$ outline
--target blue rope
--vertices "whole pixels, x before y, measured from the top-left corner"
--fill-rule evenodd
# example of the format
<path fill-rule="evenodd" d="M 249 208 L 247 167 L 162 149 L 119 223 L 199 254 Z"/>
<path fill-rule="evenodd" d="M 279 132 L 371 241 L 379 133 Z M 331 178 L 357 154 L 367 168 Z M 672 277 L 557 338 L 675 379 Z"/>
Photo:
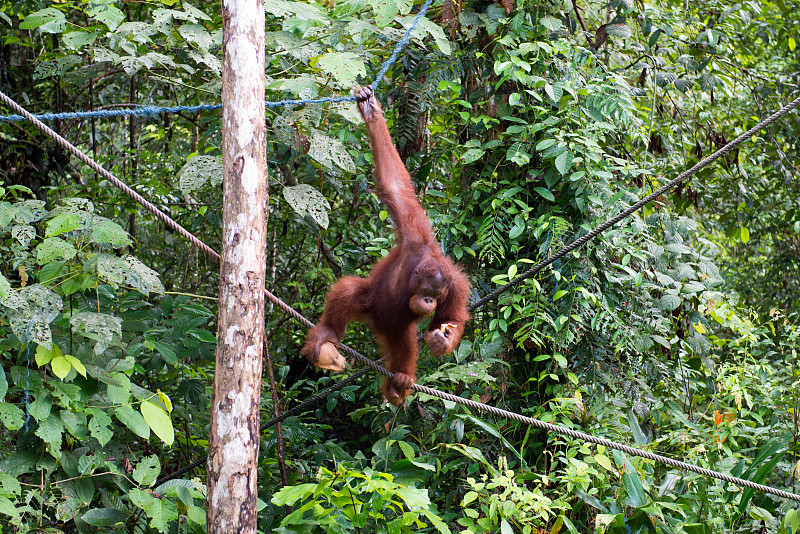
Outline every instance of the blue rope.
<path fill-rule="evenodd" d="M 172 114 L 184 111 L 207 111 L 219 109 L 223 106 L 217 105 L 177 106 L 168 107 L 156 106 L 140 106 L 130 109 L 104 110 L 73 112 L 51 113 L 33 115 L 40 120 L 60 120 L 90 118 L 104 118 L 126 116 L 139 116 L 150 117 L 162 114 Z M 413 22 L 404 35 L 397 43 L 390 57 L 383 64 L 371 86 L 376 93 L 380 82 L 391 66 L 397 59 L 400 53 L 410 40 L 412 31 L 417 27 L 419 21 L 431 5 L 433 0 L 426 0 Z M 310 104 L 333 103 L 355 101 L 355 96 L 309 99 L 289 99 L 273 102 L 266 102 L 265 107 L 270 108 Z M 0 122 L 10 122 L 27 120 L 19 114 L 0 116 Z"/>

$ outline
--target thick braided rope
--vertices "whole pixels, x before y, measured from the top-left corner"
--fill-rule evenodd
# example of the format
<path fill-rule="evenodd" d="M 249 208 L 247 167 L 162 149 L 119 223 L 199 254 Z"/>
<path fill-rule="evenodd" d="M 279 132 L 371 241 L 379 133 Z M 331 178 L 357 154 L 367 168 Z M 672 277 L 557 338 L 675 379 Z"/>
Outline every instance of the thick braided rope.
<path fill-rule="evenodd" d="M 103 110 L 38 114 L 33 116 L 40 120 L 60 120 L 90 118 L 106 118 L 126 116 L 141 116 L 150 117 L 162 114 L 171 114 L 181 112 L 207 111 L 221 109 L 222 105 L 214 105 L 178 106 L 140 106 L 130 109 Z M 383 77 L 408 43 L 415 28 L 434 0 L 426 0 L 412 23 L 403 36 L 396 44 L 390 57 L 382 63 L 381 69 L 371 84 L 373 90 L 377 91 Z M 287 99 L 279 101 L 265 103 L 265 107 L 270 108 L 311 104 L 348 102 L 355 101 L 354 96 L 311 99 Z M 30 120 L 26 114 L 19 113 L 0 117 L 0 122 L 6 122 Z"/>
<path fill-rule="evenodd" d="M 466 399 L 417 384 L 413 384 L 411 389 L 496 415 L 514 420 L 543 429 L 601 445 L 633 455 L 664 463 L 671 466 L 785 498 L 800 502 L 800 496 L 787 492 L 669 458 L 563 427 Z M 7 106 L 21 114 L 66 149 L 137 201 L 173 230 L 188 239 L 211 257 L 220 260 L 220 255 L 126 185 L 86 155 L 40 121 L 0 91 L 0 98 Z M 394 375 L 380 365 L 347 346 L 339 344 L 340 348 L 371 369 L 390 378 Z M 272 293 L 265 290 L 267 298 L 300 322 L 309 327 L 313 324 Z M 800 98 L 782 110 L 771 117 L 776 119 L 800 104 Z M 327 394 L 350 382 L 343 381 L 325 390 Z M 709 157 L 682 175 L 696 172 Z M 604 223 L 600 228 L 609 228 L 612 224 Z M 666 191 L 668 187 L 664 186 L 656 193 Z M 757 128 L 749 130 L 747 134 L 752 135 Z M 741 142 L 742 135 L 734 141 Z M 677 179 L 672 182 L 679 183 Z"/>
<path fill-rule="evenodd" d="M 513 420 L 548 431 L 553 432 L 620 451 L 630 455 L 637 456 L 684 470 L 774 495 L 783 498 L 800 502 L 800 495 L 798 495 L 729 475 L 667 457 L 561 426 L 536 419 L 444 392 L 415 383 L 411 386 L 414 391 L 426 394 L 500 417 Z M 393 373 L 377 363 L 355 352 L 355 358 L 369 368 L 392 379 Z"/>
<path fill-rule="evenodd" d="M 800 105 L 800 97 L 778 111 L 721 148 L 682 173 L 677 177 L 588 233 L 576 240 L 548 258 L 540 262 L 515 278 L 474 303 L 469 307 L 471 312 L 493 300 L 510 289 L 517 286 L 534 275 L 543 268 L 583 245 L 630 215 L 697 172 L 719 158 L 729 153 L 737 146 L 752 136 L 761 129 L 782 117 Z"/>

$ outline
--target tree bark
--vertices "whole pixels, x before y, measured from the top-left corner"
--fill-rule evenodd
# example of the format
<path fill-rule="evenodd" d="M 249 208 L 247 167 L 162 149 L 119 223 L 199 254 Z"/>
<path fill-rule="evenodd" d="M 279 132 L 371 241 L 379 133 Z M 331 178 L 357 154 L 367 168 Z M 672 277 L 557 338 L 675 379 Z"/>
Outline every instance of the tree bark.
<path fill-rule="evenodd" d="M 264 310 L 266 222 L 268 201 L 265 144 L 264 69 L 264 37 L 265 25 L 263 0 L 223 0 L 223 131 L 222 140 L 224 185 L 223 190 L 223 245 L 220 277 L 219 322 L 217 333 L 216 369 L 211 417 L 208 468 L 207 528 L 209 534 L 256 533 L 257 469 L 259 442 L 259 416 L 264 330 Z"/>

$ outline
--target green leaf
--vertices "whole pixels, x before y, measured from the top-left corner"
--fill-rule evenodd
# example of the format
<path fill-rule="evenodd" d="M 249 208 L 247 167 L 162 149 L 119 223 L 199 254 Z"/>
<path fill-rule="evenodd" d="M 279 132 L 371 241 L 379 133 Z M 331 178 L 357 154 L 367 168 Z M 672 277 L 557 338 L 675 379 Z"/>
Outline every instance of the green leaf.
<path fill-rule="evenodd" d="M 91 434 L 94 437 L 100 442 L 101 447 L 106 445 L 113 436 L 113 431 L 111 430 L 112 420 L 107 414 L 98 408 L 92 408 L 88 410 L 92 415 L 92 419 L 89 423 L 88 427 Z"/>
<path fill-rule="evenodd" d="M 69 355 L 65 355 L 64 357 L 71 365 L 75 369 L 77 373 L 81 375 L 85 378 L 87 377 L 86 373 L 86 369 L 82 362 L 73 356 Z"/>
<path fill-rule="evenodd" d="M 560 20 L 556 18 L 548 16 L 543 18 L 539 19 L 539 23 L 549 31 L 553 32 L 559 30 L 562 24 Z"/>
<path fill-rule="evenodd" d="M 20 29 L 34 29 L 38 28 L 45 33 L 62 33 L 66 28 L 66 22 L 65 15 L 57 9 L 53 8 L 46 8 L 27 16 L 19 25 Z"/>
<path fill-rule="evenodd" d="M 209 180 L 211 187 L 218 187 L 222 182 L 222 161 L 220 157 L 207 155 L 199 155 L 190 159 L 181 169 L 178 173 L 180 190 L 185 194 L 190 194 L 201 187 Z"/>
<path fill-rule="evenodd" d="M 519 166 L 523 166 L 527 164 L 530 160 L 530 154 L 526 151 L 524 143 L 520 142 L 515 142 L 508 150 L 506 155 L 506 159 L 511 161 L 515 163 Z"/>
<path fill-rule="evenodd" d="M 87 12 L 91 17 L 101 23 L 106 25 L 111 32 L 114 32 L 117 28 L 125 19 L 124 13 L 117 7 L 108 3 L 99 3 L 97 4 L 93 4 L 95 7 L 88 9 Z"/>
<path fill-rule="evenodd" d="M 647 498 L 639 475 L 627 458 L 624 459 L 625 470 L 623 474 L 623 485 L 626 491 L 631 506 L 635 508 L 641 508 L 647 504 Z"/>
<path fill-rule="evenodd" d="M 608 24 L 605 28 L 606 33 L 610 36 L 617 37 L 623 39 L 628 38 L 632 36 L 632 32 L 628 26 L 624 24 Z"/>
<path fill-rule="evenodd" d="M 55 456 L 59 458 L 61 451 L 61 445 L 64 428 L 59 416 L 52 412 L 44 421 L 40 422 L 35 434 L 41 438 L 44 442 L 48 444 L 48 451 Z"/>
<path fill-rule="evenodd" d="M 141 402 L 140 410 L 142 415 L 149 426 L 152 430 L 165 444 L 170 445 L 174 442 L 174 429 L 169 416 L 162 408 L 146 400 Z"/>
<path fill-rule="evenodd" d="M 412 2 L 402 0 L 398 1 L 392 0 L 369 0 L 369 4 L 373 11 L 375 18 L 375 23 L 381 28 L 385 27 L 392 23 L 395 17 L 399 15 L 405 15 L 410 10 Z"/>
<path fill-rule="evenodd" d="M 161 471 L 160 463 L 157 456 L 151 455 L 142 459 L 137 465 L 132 474 L 132 477 L 142 486 L 149 487 L 158 477 Z"/>
<path fill-rule="evenodd" d="M 330 52 L 318 58 L 317 66 L 325 72 L 332 75 L 342 87 L 348 87 L 353 86 L 356 82 L 357 77 L 362 76 L 366 76 L 366 71 L 364 63 L 358 55 L 352 52 Z"/>
<path fill-rule="evenodd" d="M 8 298 L 12 289 L 10 284 L 8 280 L 0 272 L 0 300 Z"/>
<path fill-rule="evenodd" d="M 283 193 L 284 198 L 296 213 L 302 217 L 308 215 L 324 229 L 327 229 L 329 223 L 328 212 L 331 207 L 327 199 L 315 188 L 307 184 L 301 184 L 296 186 L 284 188 Z"/>
<path fill-rule="evenodd" d="M 49 221 L 48 221 L 45 232 L 45 237 L 53 237 L 79 229 L 83 228 L 83 217 L 79 214 L 75 212 L 66 212 L 55 216 Z"/>
<path fill-rule="evenodd" d="M 553 194 L 547 189 L 543 187 L 534 187 L 534 190 L 544 198 L 549 201 L 554 202 L 555 198 Z"/>
<path fill-rule="evenodd" d="M 663 311 L 672 311 L 678 308 L 681 304 L 681 300 L 677 295 L 666 294 L 661 297 L 659 301 L 659 308 Z"/>
<path fill-rule="evenodd" d="M 428 508 L 430 504 L 430 499 L 428 495 L 428 490 L 424 488 L 406 487 L 398 487 L 396 490 L 396 494 L 404 500 L 410 509 L 423 508 Z"/>
<path fill-rule="evenodd" d="M 75 50 L 79 50 L 85 46 L 93 43 L 96 39 L 97 35 L 95 32 L 77 31 L 72 31 L 62 35 L 62 39 L 66 47 Z"/>
<path fill-rule="evenodd" d="M 485 150 L 475 148 L 471 148 L 461 155 L 461 161 L 465 164 L 469 164 L 474 162 L 481 158 L 484 154 Z"/>
<path fill-rule="evenodd" d="M 179 517 L 175 502 L 169 499 L 157 499 L 150 493 L 134 487 L 128 494 L 132 503 L 144 511 L 150 519 L 150 526 L 164 533 L 168 532 L 167 525 Z"/>
<path fill-rule="evenodd" d="M 412 34 L 412 38 L 420 40 L 424 38 L 425 33 L 429 34 L 434 40 L 441 53 L 447 56 L 451 55 L 452 49 L 443 29 L 437 24 L 423 16 L 418 22 L 416 27 Z M 401 22 L 407 30 L 410 27 L 416 17 L 414 15 L 401 18 Z"/>
<path fill-rule="evenodd" d="M 552 85 L 548 83 L 545 86 L 545 92 L 555 104 L 559 103 L 563 95 L 563 86 L 559 83 Z"/>
<path fill-rule="evenodd" d="M 50 362 L 51 367 L 53 372 L 57 377 L 63 381 L 69 373 L 72 367 L 70 363 L 66 358 L 62 356 L 58 356 L 53 358 Z"/>
<path fill-rule="evenodd" d="M 16 405 L 4 402 L 0 403 L 0 422 L 2 422 L 4 426 L 10 430 L 17 430 L 21 428 L 23 424 L 23 413 Z"/>
<path fill-rule="evenodd" d="M 18 512 L 15 506 L 9 499 L 4 496 L 0 496 L 0 514 L 7 515 L 13 517 L 18 515 Z"/>
<path fill-rule="evenodd" d="M 66 261 L 70 260 L 76 256 L 77 251 L 73 245 L 57 237 L 47 238 L 36 247 L 36 257 L 38 263 L 43 264 L 53 261 Z"/>
<path fill-rule="evenodd" d="M 118 510 L 111 508 L 95 508 L 88 511 L 80 518 L 91 526 L 98 527 L 110 527 L 115 525 L 122 524 L 128 519 L 128 515 Z"/>
<path fill-rule="evenodd" d="M 339 140 L 325 135 L 321 132 L 316 130 L 312 130 L 310 138 L 310 147 L 308 153 L 309 156 L 332 171 L 338 172 L 338 168 L 347 172 L 355 172 L 356 168 L 353 160 L 346 148 Z"/>
<path fill-rule="evenodd" d="M 91 240 L 95 243 L 105 245 L 109 245 L 116 248 L 132 245 L 132 242 L 127 232 L 121 226 L 114 222 L 106 219 L 102 219 L 92 225 Z"/>
<path fill-rule="evenodd" d="M 152 343 L 154 347 L 167 363 L 174 365 L 179 361 L 178 357 L 176 353 L 171 346 L 162 342 L 156 341 Z"/>
<path fill-rule="evenodd" d="M 28 412 L 38 423 L 48 418 L 52 408 L 52 397 L 47 389 L 42 389 L 36 392 L 36 400 L 28 406 Z"/>
<path fill-rule="evenodd" d="M 555 166 L 562 176 L 567 174 L 571 168 L 574 155 L 572 151 L 567 150 L 557 155 L 555 162 Z"/>
<path fill-rule="evenodd" d="M 306 483 L 293 486 L 285 486 L 273 495 L 271 502 L 278 506 L 285 506 L 283 505 L 293 506 L 300 500 L 312 495 L 317 487 L 317 484 Z"/>
<path fill-rule="evenodd" d="M 8 384 L 6 375 L 5 370 L 0 367 L 0 401 L 3 400 L 8 390 Z"/>
<path fill-rule="evenodd" d="M 746 244 L 749 242 L 750 236 L 749 231 L 747 227 L 743 227 L 740 229 L 739 236 L 742 243 Z"/>
<path fill-rule="evenodd" d="M 121 422 L 133 432 L 144 439 L 150 439 L 150 428 L 142 415 L 131 407 L 127 405 L 117 407 L 114 411 L 117 419 Z"/>

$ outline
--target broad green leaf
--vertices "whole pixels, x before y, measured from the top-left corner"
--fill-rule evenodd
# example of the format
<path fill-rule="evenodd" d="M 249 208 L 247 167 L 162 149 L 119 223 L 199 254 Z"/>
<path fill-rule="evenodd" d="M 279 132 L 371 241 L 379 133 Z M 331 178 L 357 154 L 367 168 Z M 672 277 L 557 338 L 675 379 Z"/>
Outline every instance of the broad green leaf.
<path fill-rule="evenodd" d="M 2 514 L 13 517 L 18 515 L 18 512 L 15 506 L 9 499 L 4 496 L 0 496 L 0 514 Z"/>
<path fill-rule="evenodd" d="M 106 219 L 102 219 L 92 225 L 91 240 L 95 243 L 103 245 L 109 245 L 116 248 L 132 245 L 132 242 L 127 232 L 121 226 L 114 222 Z"/>
<path fill-rule="evenodd" d="M 11 290 L 11 286 L 9 281 L 4 277 L 2 273 L 0 273 L 0 300 L 8 298 L 10 294 Z"/>
<path fill-rule="evenodd" d="M 87 425 L 87 419 L 85 413 L 81 412 L 73 412 L 67 409 L 63 409 L 60 413 L 60 417 L 63 425 L 68 433 L 80 440 L 86 439 Z"/>
<path fill-rule="evenodd" d="M 160 463 L 157 456 L 151 455 L 141 459 L 132 473 L 132 478 L 142 486 L 149 487 L 158 477 L 161 471 Z"/>
<path fill-rule="evenodd" d="M 547 29 L 547 30 L 552 32 L 560 29 L 562 24 L 560 20 L 554 17 L 549 16 L 539 19 L 539 23 Z"/>
<path fill-rule="evenodd" d="M 337 139 L 331 138 L 316 130 L 311 130 L 310 145 L 308 155 L 316 161 L 333 171 L 343 170 L 347 172 L 356 172 L 355 163 L 344 145 Z"/>
<path fill-rule="evenodd" d="M 56 345 L 52 345 L 52 348 L 49 348 L 43 345 L 38 345 L 36 349 L 35 356 L 35 360 L 38 366 L 40 367 L 50 362 L 54 356 L 61 356 L 62 354 L 60 350 Z"/>
<path fill-rule="evenodd" d="M 58 356 L 53 358 L 50 362 L 51 367 L 53 372 L 59 379 L 64 380 L 69 373 L 72 367 L 70 363 L 66 358 L 62 356 Z"/>
<path fill-rule="evenodd" d="M 30 243 L 35 237 L 35 230 L 32 226 L 28 225 L 23 225 L 17 224 L 12 227 L 11 235 L 14 239 L 18 241 L 23 248 L 27 248 Z"/>
<path fill-rule="evenodd" d="M 59 416 L 52 412 L 44 421 L 40 422 L 35 434 L 41 438 L 44 442 L 48 444 L 48 452 L 59 458 L 61 451 L 61 445 L 64 428 Z"/>
<path fill-rule="evenodd" d="M 563 86 L 559 83 L 553 84 L 555 85 L 547 84 L 545 86 L 545 92 L 555 104 L 558 104 L 563 96 Z"/>
<path fill-rule="evenodd" d="M 557 156 L 555 162 L 556 169 L 559 171 L 562 176 L 567 174 L 571 168 L 574 157 L 574 153 L 570 150 L 566 150 Z"/>
<path fill-rule="evenodd" d="M 5 370 L 0 367 L 0 401 L 3 400 L 8 390 L 8 384 L 6 375 Z"/>
<path fill-rule="evenodd" d="M 190 521 L 192 521 L 197 524 L 202 525 L 206 524 L 207 517 L 205 509 L 197 506 L 190 506 L 187 511 L 187 515 Z"/>
<path fill-rule="evenodd" d="M 164 288 L 159 279 L 157 273 L 145 265 L 138 259 L 130 255 L 120 258 L 111 254 L 98 254 L 94 259 L 98 275 L 104 280 L 116 286 L 121 285 L 127 285 L 146 295 L 151 293 L 164 294 Z"/>
<path fill-rule="evenodd" d="M 62 33 L 66 28 L 66 19 L 64 13 L 54 8 L 45 8 L 27 16 L 19 25 L 20 29 L 26 30 L 39 28 L 41 32 L 50 33 Z"/>
<path fill-rule="evenodd" d="M 91 526 L 98 527 L 110 527 L 115 525 L 122 524 L 128 519 L 128 515 L 122 511 L 111 508 L 94 508 L 96 509 L 91 509 L 81 516 L 81 519 Z"/>
<path fill-rule="evenodd" d="M 638 473 L 627 458 L 624 459 L 625 470 L 623 474 L 623 485 L 626 491 L 631 506 L 635 508 L 641 508 L 647 504 L 647 497 L 642 484 L 641 479 Z"/>
<path fill-rule="evenodd" d="M 69 355 L 65 355 L 64 358 L 71 364 L 73 368 L 75 368 L 76 372 L 81 375 L 85 378 L 87 377 L 86 373 L 86 369 L 82 362 L 73 356 Z"/>
<path fill-rule="evenodd" d="M 375 23 L 381 28 L 385 27 L 392 23 L 395 17 L 399 15 L 405 15 L 411 8 L 412 2 L 405 0 L 369 0 L 369 4 L 373 11 L 375 18 Z"/>
<path fill-rule="evenodd" d="M 666 311 L 670 312 L 678 308 L 681 304 L 681 300 L 677 295 L 666 294 L 661 297 L 659 301 L 659 307 L 662 311 Z"/>
<path fill-rule="evenodd" d="M 101 23 L 105 24 L 110 31 L 115 31 L 120 24 L 125 20 L 125 15 L 120 9 L 113 5 L 104 3 L 94 4 L 95 7 L 88 9 L 87 12 L 91 17 Z"/>
<path fill-rule="evenodd" d="M 632 32 L 628 26 L 624 24 L 608 24 L 605 28 L 606 33 L 610 36 L 616 37 L 624 39 L 628 38 L 632 36 Z"/>
<path fill-rule="evenodd" d="M 534 190 L 540 195 L 544 198 L 554 203 L 555 199 L 555 198 L 553 194 L 547 189 L 543 187 L 534 187 Z"/>
<path fill-rule="evenodd" d="M 747 227 L 743 227 L 740 229 L 739 236 L 742 243 L 746 244 L 748 243 L 750 238 L 749 230 Z"/>
<path fill-rule="evenodd" d="M 447 56 L 451 55 L 452 49 L 443 29 L 437 24 L 423 16 L 418 22 L 416 27 L 412 34 L 412 38 L 420 40 L 424 39 L 425 33 L 429 34 L 434 40 L 441 53 Z M 412 15 L 401 18 L 401 22 L 406 29 L 410 27 L 416 17 Z"/>
<path fill-rule="evenodd" d="M 169 416 L 162 408 L 146 400 L 141 402 L 140 411 L 145 420 L 152 430 L 165 444 L 170 445 L 174 442 L 174 429 Z"/>
<path fill-rule="evenodd" d="M 306 483 L 293 486 L 285 486 L 274 494 L 271 500 L 272 503 L 278 506 L 285 506 L 283 505 L 293 506 L 300 500 L 312 495 L 317 487 L 317 484 Z"/>
<path fill-rule="evenodd" d="M 119 346 L 121 342 L 122 332 L 122 319 L 111 315 L 101 313 L 89 312 L 80 312 L 73 315 L 70 321 L 74 331 L 85 337 L 96 341 L 94 348 L 95 354 L 102 354 L 111 346 Z"/>
<path fill-rule="evenodd" d="M 513 162 L 519 166 L 523 166 L 527 164 L 530 160 L 530 155 L 527 151 L 524 143 L 520 142 L 515 142 L 508 150 L 506 154 L 506 159 Z"/>
<path fill-rule="evenodd" d="M 92 418 L 88 426 L 91 435 L 97 439 L 103 447 L 113 436 L 113 431 L 111 430 L 112 422 L 111 418 L 102 410 L 98 408 L 92 408 L 88 410 L 92 414 Z"/>
<path fill-rule="evenodd" d="M 485 150 L 475 148 L 471 148 L 461 155 L 461 161 L 465 164 L 469 164 L 474 162 L 481 158 L 484 154 Z"/>
<path fill-rule="evenodd" d="M 43 264 L 55 261 L 66 261 L 70 260 L 76 256 L 77 251 L 73 245 L 58 237 L 50 237 L 41 242 L 36 248 L 36 255 L 38 263 Z"/>
<path fill-rule="evenodd" d="M 52 407 L 52 397 L 47 389 L 41 389 L 35 393 L 36 400 L 28 406 L 28 413 L 38 422 L 45 420 L 50 415 Z"/>
<path fill-rule="evenodd" d="M 178 356 L 171 346 L 167 344 L 162 342 L 157 341 L 153 342 L 153 346 L 164 359 L 168 363 L 173 365 L 179 362 Z"/>
<path fill-rule="evenodd" d="M 422 508 L 427 508 L 430 504 L 430 499 L 428 495 L 428 490 L 424 488 L 406 487 L 398 487 L 396 490 L 396 494 L 402 498 L 411 509 Z"/>
<path fill-rule="evenodd" d="M 356 54 L 352 52 L 329 52 L 318 59 L 317 66 L 325 72 L 332 75 L 342 87 L 352 87 L 356 82 L 358 76 L 366 76 L 366 69 L 363 60 Z"/>
<path fill-rule="evenodd" d="M 316 221 L 322 229 L 327 229 L 329 223 L 328 212 L 331 208 L 330 204 L 324 196 L 315 188 L 307 184 L 301 184 L 296 186 L 283 188 L 283 196 L 295 212 L 302 217 L 308 215 Z"/>
<path fill-rule="evenodd" d="M 128 494 L 132 503 L 143 510 L 144 510 L 150 520 L 150 526 L 164 533 L 168 532 L 168 524 L 179 517 L 175 502 L 169 499 L 158 499 L 150 493 L 134 487 Z"/>
<path fill-rule="evenodd" d="M 199 24 L 184 24 L 178 30 L 181 36 L 188 42 L 194 45 L 201 51 L 207 51 L 214 45 L 212 37 L 205 28 L 205 27 Z"/>
<path fill-rule="evenodd" d="M 79 50 L 85 46 L 93 43 L 96 39 L 97 35 L 95 32 L 79 31 L 72 31 L 62 35 L 62 39 L 66 47 L 73 50 Z"/>
<path fill-rule="evenodd" d="M 68 211 L 57 215 L 47 222 L 45 233 L 45 237 L 53 237 L 79 229 L 83 228 L 84 218 L 77 212 Z"/>
<path fill-rule="evenodd" d="M 293 16 L 301 20 L 312 21 L 323 25 L 328 24 L 328 17 L 325 11 L 313 4 L 283 0 L 265 0 L 264 5 L 266 12 L 276 17 L 280 17 Z"/>
<path fill-rule="evenodd" d="M 222 182 L 223 177 L 222 172 L 222 162 L 221 157 L 205 155 L 199 155 L 190 159 L 181 169 L 178 173 L 180 190 L 185 194 L 190 194 L 201 187 L 208 181 L 210 181 L 210 185 L 215 188 L 219 186 Z"/>
<path fill-rule="evenodd" d="M 0 403 L 0 420 L 7 429 L 14 431 L 22 427 L 24 419 L 24 414 L 16 405 L 4 402 Z"/>

